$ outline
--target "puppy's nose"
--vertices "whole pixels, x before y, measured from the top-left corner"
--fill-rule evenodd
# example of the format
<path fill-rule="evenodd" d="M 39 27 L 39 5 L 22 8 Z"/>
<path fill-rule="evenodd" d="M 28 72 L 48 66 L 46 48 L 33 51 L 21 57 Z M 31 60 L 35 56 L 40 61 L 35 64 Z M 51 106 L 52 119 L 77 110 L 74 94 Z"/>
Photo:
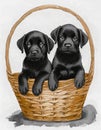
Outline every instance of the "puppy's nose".
<path fill-rule="evenodd" d="M 64 46 L 68 48 L 72 46 L 72 44 L 70 43 L 65 43 Z"/>
<path fill-rule="evenodd" d="M 36 55 L 38 52 L 38 50 L 35 50 L 31 52 L 32 55 Z"/>

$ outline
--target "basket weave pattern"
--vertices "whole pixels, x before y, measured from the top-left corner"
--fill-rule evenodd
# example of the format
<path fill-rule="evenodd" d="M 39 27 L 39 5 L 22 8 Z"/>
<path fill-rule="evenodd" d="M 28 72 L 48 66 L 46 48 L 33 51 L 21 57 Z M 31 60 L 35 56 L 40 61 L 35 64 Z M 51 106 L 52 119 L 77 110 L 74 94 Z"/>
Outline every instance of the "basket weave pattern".
<path fill-rule="evenodd" d="M 83 105 L 90 85 L 93 77 L 94 69 L 94 50 L 92 38 L 89 30 L 86 24 L 82 18 L 70 9 L 55 5 L 44 5 L 32 9 L 30 10 L 21 17 L 14 25 L 11 29 L 11 30 L 6 43 L 6 63 L 8 79 L 11 85 L 16 96 L 22 111 L 24 116 L 29 119 L 33 120 L 52 121 L 68 121 L 72 120 L 79 119 L 81 118 L 82 110 Z M 29 79 L 28 83 L 29 85 L 29 90 L 26 96 L 21 95 L 18 89 L 18 77 L 19 73 L 12 73 L 9 61 L 9 48 L 11 39 L 14 32 L 17 26 L 29 15 L 33 12 L 45 9 L 49 9 L 47 8 L 58 9 L 59 9 L 69 13 L 73 15 L 80 21 L 84 28 L 88 36 L 89 40 L 91 55 L 91 63 L 89 73 L 88 72 L 85 76 L 86 81 L 84 86 L 80 89 L 76 89 L 76 88 L 74 85 L 74 79 L 59 81 L 59 86 L 57 90 L 53 92 L 49 90 L 47 81 L 44 82 L 43 86 L 43 90 L 42 94 L 38 96 L 34 96 L 32 92 L 32 87 L 34 80 L 35 79 Z"/>
<path fill-rule="evenodd" d="M 29 90 L 26 96 L 21 95 L 19 92 L 18 88 L 18 84 L 17 80 L 18 78 L 18 74 L 14 74 L 12 77 L 12 75 L 8 75 L 11 85 L 12 86 L 21 108 L 24 115 L 26 117 L 30 119 L 36 120 L 51 121 L 53 120 L 58 121 L 62 120 L 63 121 L 78 119 L 80 118 L 82 113 L 82 108 L 87 94 L 88 88 L 89 90 L 90 81 L 87 80 L 88 76 L 87 74 L 86 77 L 86 82 L 85 86 L 81 89 L 76 89 L 74 85 L 73 79 L 59 82 L 59 86 L 57 90 L 53 92 L 49 90 L 47 86 L 48 86 L 47 81 L 43 84 L 43 91 L 41 95 L 39 96 L 38 97 L 33 95 L 32 91 L 33 79 L 29 80 Z"/>

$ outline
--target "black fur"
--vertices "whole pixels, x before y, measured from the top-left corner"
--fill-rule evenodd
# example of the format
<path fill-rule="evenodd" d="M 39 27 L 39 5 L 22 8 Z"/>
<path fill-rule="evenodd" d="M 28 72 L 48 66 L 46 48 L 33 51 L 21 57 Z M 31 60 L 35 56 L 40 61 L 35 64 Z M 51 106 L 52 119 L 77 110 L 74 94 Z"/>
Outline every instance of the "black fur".
<path fill-rule="evenodd" d="M 54 91 L 58 86 L 58 80 L 62 80 L 67 79 L 74 78 L 75 87 L 80 88 L 84 85 L 85 81 L 85 73 L 84 69 L 82 65 L 81 59 L 81 55 L 79 49 L 79 45 L 82 48 L 87 42 L 88 41 L 88 37 L 86 35 L 82 30 L 77 28 L 74 26 L 70 24 L 65 24 L 67 25 L 60 26 L 55 29 L 51 32 L 51 36 L 58 45 L 58 47 L 54 58 L 53 61 L 52 66 L 53 64 L 53 69 L 49 77 L 49 86 L 50 90 Z"/>
<path fill-rule="evenodd" d="M 31 78 L 35 78 L 35 81 L 33 85 L 32 91 L 35 95 L 39 95 L 42 91 L 42 85 L 45 80 L 48 79 L 49 75 L 49 74 L 51 71 L 51 65 L 50 60 L 49 62 L 47 55 L 47 51 L 49 54 L 54 45 L 53 41 L 46 35 L 38 31 L 33 31 L 26 34 L 21 38 L 19 39 L 17 43 L 18 47 L 22 52 L 22 54 L 25 50 L 26 56 L 23 62 L 23 66 L 22 71 L 19 75 L 18 80 L 19 86 L 19 90 L 23 95 L 27 94 L 28 90 L 28 79 Z"/>

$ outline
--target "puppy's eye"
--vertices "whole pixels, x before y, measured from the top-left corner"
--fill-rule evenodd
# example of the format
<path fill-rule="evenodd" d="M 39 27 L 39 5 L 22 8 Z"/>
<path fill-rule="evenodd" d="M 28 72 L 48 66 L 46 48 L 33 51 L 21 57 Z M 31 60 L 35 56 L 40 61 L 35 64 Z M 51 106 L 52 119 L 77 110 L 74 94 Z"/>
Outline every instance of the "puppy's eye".
<path fill-rule="evenodd" d="M 78 41 L 78 39 L 75 35 L 73 38 L 74 43 L 76 41 Z"/>
<path fill-rule="evenodd" d="M 63 41 L 64 39 L 63 35 L 62 37 L 61 35 L 60 40 Z"/>
<path fill-rule="evenodd" d="M 31 43 L 29 41 L 27 44 L 28 49 L 29 48 L 31 47 Z"/>
<path fill-rule="evenodd" d="M 40 41 L 39 45 L 42 49 L 43 46 L 43 43 L 41 42 Z"/>

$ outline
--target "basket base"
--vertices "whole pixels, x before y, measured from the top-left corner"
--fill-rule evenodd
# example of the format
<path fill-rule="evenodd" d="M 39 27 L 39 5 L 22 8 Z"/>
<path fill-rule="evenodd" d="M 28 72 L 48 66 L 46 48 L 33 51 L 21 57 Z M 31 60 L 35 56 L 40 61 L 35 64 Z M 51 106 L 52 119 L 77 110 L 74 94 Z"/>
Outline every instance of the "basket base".
<path fill-rule="evenodd" d="M 10 121 L 14 122 L 15 120 L 15 126 L 26 125 L 43 126 L 41 125 L 49 126 L 53 126 L 51 127 L 56 126 L 54 127 L 58 126 L 56 127 L 61 126 L 66 126 L 70 125 L 71 127 L 75 126 L 79 126 L 87 124 L 90 124 L 94 122 L 96 118 L 96 113 L 97 113 L 95 108 L 91 105 L 88 105 L 84 107 L 83 110 L 82 114 L 82 118 L 81 118 L 78 120 L 66 122 L 60 121 L 62 122 L 55 122 L 57 121 L 52 122 L 40 121 L 35 121 L 29 120 L 25 118 L 24 117 L 22 113 L 23 112 L 18 111 L 14 112 L 9 118 L 9 122 Z"/>
<path fill-rule="evenodd" d="M 34 117 L 36 116 L 32 117 L 27 117 L 29 116 L 25 117 L 27 116 L 23 114 L 24 117 L 29 120 L 38 121 L 43 121 L 47 122 L 45 121 L 51 122 L 56 121 L 54 122 L 59 122 L 63 121 L 64 122 L 76 120 L 81 119 L 82 115 L 82 113 L 79 115 L 73 115 L 66 117 L 41 117 L 43 116 L 39 117 Z"/>

